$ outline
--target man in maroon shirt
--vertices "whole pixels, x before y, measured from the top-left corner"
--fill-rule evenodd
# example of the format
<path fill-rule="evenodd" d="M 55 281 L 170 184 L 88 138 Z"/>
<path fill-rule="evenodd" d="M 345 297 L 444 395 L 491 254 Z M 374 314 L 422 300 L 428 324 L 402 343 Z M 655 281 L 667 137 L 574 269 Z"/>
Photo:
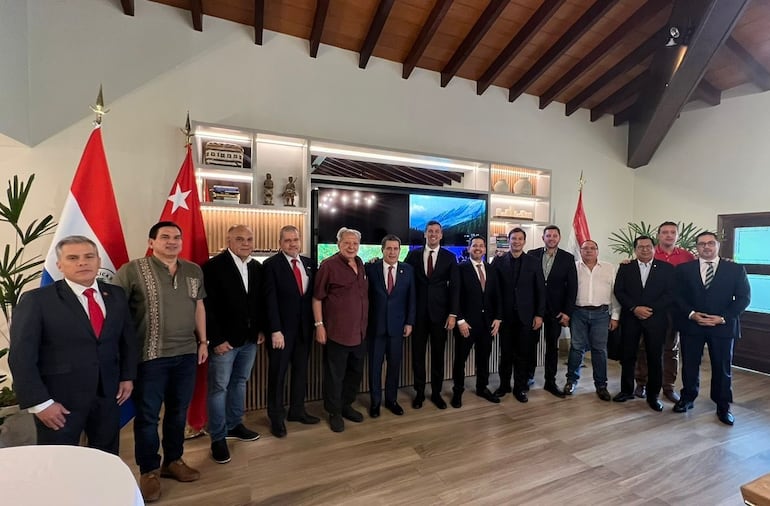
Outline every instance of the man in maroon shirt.
<path fill-rule="evenodd" d="M 357 256 L 361 237 L 360 231 L 343 227 L 337 232 L 338 253 L 327 259 L 320 266 L 315 281 L 312 305 L 316 331 L 316 340 L 324 346 L 324 375 L 323 390 L 324 406 L 329 415 L 330 428 L 335 432 L 344 432 L 344 418 L 354 422 L 363 422 L 363 414 L 352 408 L 362 377 L 366 346 L 364 341 L 368 320 L 368 282 L 362 260 Z"/>
<path fill-rule="evenodd" d="M 671 221 L 665 221 L 658 227 L 657 236 L 657 245 L 654 252 L 655 260 L 661 260 L 676 266 L 695 259 L 694 255 L 685 249 L 676 246 L 678 235 L 678 225 Z M 677 376 L 679 363 L 679 333 L 673 329 L 673 325 L 669 322 L 664 345 L 663 358 L 663 395 L 672 402 L 677 402 L 680 397 L 675 388 L 675 384 Z M 638 397 L 646 397 L 646 387 L 648 375 L 648 369 L 646 357 L 641 344 L 640 349 L 642 353 L 637 354 L 637 361 L 635 373 L 636 387 L 634 394 Z"/>

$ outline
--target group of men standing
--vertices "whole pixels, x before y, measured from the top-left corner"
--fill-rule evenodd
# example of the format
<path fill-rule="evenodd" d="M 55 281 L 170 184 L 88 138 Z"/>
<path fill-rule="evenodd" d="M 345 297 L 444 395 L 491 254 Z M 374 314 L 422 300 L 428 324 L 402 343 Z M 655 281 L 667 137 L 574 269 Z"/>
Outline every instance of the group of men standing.
<path fill-rule="evenodd" d="M 415 392 L 411 407 L 421 409 L 426 398 L 428 348 L 430 344 L 430 400 L 439 410 L 447 408 L 442 392 L 447 334 L 454 331 L 455 349 L 451 406 L 460 409 L 465 388 L 465 362 L 475 346 L 476 395 L 496 404 L 509 392 L 523 404 L 533 383 L 541 328 L 545 339 L 544 389 L 559 398 L 575 393 L 585 352 L 590 350 L 596 394 L 604 402 L 612 399 L 607 389 L 607 333 L 621 325 L 621 391 L 613 398 L 620 403 L 643 395 L 652 409 L 661 412 L 660 391 L 675 403 L 674 412 L 687 412 L 698 395 L 700 361 L 704 345 L 708 345 L 712 368 L 711 394 L 720 422 L 733 425 L 730 365 L 734 340 L 740 335 L 739 315 L 748 306 L 750 292 L 744 268 L 718 257 L 719 241 L 709 231 L 697 235 L 698 260 L 676 246 L 677 224 L 665 221 L 658 229 L 658 246 L 646 235 L 634 240 L 635 259 L 616 267 L 598 260 L 598 244 L 590 240 L 581 244 L 580 259 L 559 248 L 560 230 L 551 224 L 543 232 L 544 247 L 524 252 L 527 232 L 517 227 L 508 232 L 509 251 L 487 263 L 485 238 L 473 236 L 468 247 L 469 260 L 459 265 L 452 253 L 441 247 L 442 224 L 431 220 L 424 231 L 426 246 L 411 250 L 401 263 L 401 239 L 387 234 L 381 242 L 382 258 L 365 265 L 358 254 L 362 234 L 344 227 L 337 234 L 338 252 L 314 269 L 309 258 L 302 256 L 299 229 L 288 225 L 279 230 L 280 251 L 261 264 L 251 257 L 255 239 L 249 227 L 237 224 L 227 231 L 227 248 L 200 267 L 180 258 L 182 231 L 174 222 L 159 222 L 150 229 L 148 241 L 152 254 L 121 266 L 112 285 L 96 280 L 100 264 L 97 245 L 88 237 L 70 236 L 56 244 L 57 264 L 65 279 L 26 294 L 17 306 L 12 323 L 10 361 L 20 405 L 34 413 L 40 444 L 78 444 L 83 431 L 92 447 L 117 454 L 120 408 L 130 397 L 135 405 L 134 442 L 142 493 L 146 502 L 160 498 L 160 476 L 194 482 L 201 474 L 182 460 L 186 413 L 192 397 L 197 365 L 209 360 L 208 409 L 212 459 L 221 464 L 231 461 L 226 439 L 253 441 L 261 436 L 243 424 L 245 394 L 259 344 L 265 342 L 269 359 L 267 409 L 272 435 L 286 437 L 286 420 L 313 425 L 321 420 L 304 410 L 308 360 L 314 337 L 323 347 L 323 396 L 331 430 L 342 433 L 345 419 L 360 423 L 365 417 L 353 407 L 368 354 L 370 369 L 370 417 L 379 418 L 382 404 L 397 417 L 405 413 L 397 401 L 404 338 L 410 337 Z M 563 327 L 570 327 L 571 342 L 565 388 L 557 387 L 558 341 Z M 489 388 L 489 360 L 495 337 L 500 346 L 499 387 L 492 393 Z M 683 360 L 681 397 L 674 390 L 677 344 L 680 340 Z M 285 409 L 284 386 L 291 368 L 289 408 Z M 647 369 L 637 359 L 641 339 Z M 383 363 L 387 363 L 384 397 L 381 382 Z M 163 405 L 162 442 L 157 430 Z"/>

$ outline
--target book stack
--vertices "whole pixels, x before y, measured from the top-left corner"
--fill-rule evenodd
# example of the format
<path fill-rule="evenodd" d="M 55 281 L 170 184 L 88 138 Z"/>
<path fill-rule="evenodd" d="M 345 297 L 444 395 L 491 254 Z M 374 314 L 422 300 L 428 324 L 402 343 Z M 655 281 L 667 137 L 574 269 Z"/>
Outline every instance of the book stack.
<path fill-rule="evenodd" d="M 217 185 L 213 185 L 209 190 L 212 202 L 231 204 L 240 204 L 240 192 L 239 188 L 235 186 Z"/>

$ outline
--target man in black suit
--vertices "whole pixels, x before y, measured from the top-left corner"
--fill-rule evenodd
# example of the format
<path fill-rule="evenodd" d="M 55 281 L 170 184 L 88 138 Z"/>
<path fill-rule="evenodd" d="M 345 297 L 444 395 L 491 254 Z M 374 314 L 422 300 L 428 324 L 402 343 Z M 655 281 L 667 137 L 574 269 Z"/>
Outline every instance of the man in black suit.
<path fill-rule="evenodd" d="M 518 401 L 524 403 L 528 401 L 529 357 L 533 356 L 531 349 L 535 344 L 532 338 L 532 332 L 541 329 L 546 305 L 545 284 L 542 267 L 535 258 L 524 253 L 523 249 L 526 242 L 526 232 L 517 226 L 508 233 L 510 252 L 495 259 L 493 264 L 499 272 L 503 304 L 502 323 L 500 331 L 500 363 L 499 367 L 500 385 L 494 394 L 499 398 L 512 391 Z M 511 391 L 511 377 L 513 373 L 514 385 Z"/>
<path fill-rule="evenodd" d="M 308 424 L 317 424 L 321 419 L 306 412 L 304 404 L 307 385 L 308 361 L 313 341 L 313 318 L 311 305 L 313 290 L 313 271 L 310 258 L 300 255 L 302 244 L 299 231 L 295 226 L 287 225 L 280 230 L 279 239 L 280 251 L 265 261 L 263 266 L 267 317 L 267 328 L 270 333 L 270 340 L 267 347 L 269 360 L 268 377 L 268 414 L 271 424 L 271 433 L 277 437 L 284 437 L 287 432 L 285 423 L 286 413 L 284 406 L 284 388 L 287 372 L 291 365 L 291 375 L 288 420 Z"/>
<path fill-rule="evenodd" d="M 65 279 L 24 294 L 15 310 L 10 330 L 11 342 L 9 362 L 20 407 L 34 413 L 38 444 L 49 445 L 78 445 L 82 432 L 86 434 L 89 446 L 118 455 L 120 407 L 131 395 L 137 367 L 137 354 L 135 334 L 126 296 L 120 288 L 96 280 L 100 265 L 97 246 L 91 239 L 81 236 L 68 236 L 56 244 L 57 264 Z"/>
<path fill-rule="evenodd" d="M 560 229 L 555 225 L 547 225 L 544 230 L 542 237 L 545 247 L 530 250 L 527 254 L 536 258 L 541 264 L 545 280 L 546 290 L 546 310 L 543 323 L 545 350 L 544 377 L 545 382 L 544 389 L 557 397 L 563 398 L 564 394 L 556 384 L 556 377 L 558 366 L 558 351 L 559 338 L 563 327 L 569 327 L 570 318 L 575 305 L 575 301 L 577 293 L 577 274 L 574 255 L 558 247 L 560 240 Z M 531 349 L 531 354 L 528 359 L 529 363 L 529 383 L 533 382 L 537 360 L 537 343 Z M 535 343 L 539 342 L 540 332 L 536 331 L 532 335 Z"/>
<path fill-rule="evenodd" d="M 387 358 L 387 366 L 385 386 L 385 407 L 396 415 L 403 415 L 404 411 L 397 401 L 397 394 L 403 350 L 403 340 L 411 335 L 415 320 L 416 300 L 413 266 L 398 261 L 402 241 L 396 236 L 391 234 L 384 237 L 381 244 L 383 258 L 365 266 L 369 283 L 369 313 L 367 339 L 368 343 L 370 396 L 371 400 L 369 414 L 373 419 L 379 416 L 382 397 L 381 377 L 383 361 Z"/>
<path fill-rule="evenodd" d="M 251 375 L 258 345 L 264 341 L 264 308 L 262 296 L 262 266 L 251 258 L 254 242 L 253 232 L 246 225 L 234 225 L 227 231 L 227 249 L 209 260 L 203 265 L 207 330 L 209 341 L 209 361 L 207 405 L 208 411 L 208 429 L 211 439 L 211 452 L 213 460 L 221 464 L 230 462 L 230 455 L 226 439 L 253 441 L 261 436 L 243 424 L 246 384 Z"/>
<path fill-rule="evenodd" d="M 745 269 L 739 265 L 718 257 L 719 243 L 715 234 L 710 232 L 702 232 L 695 238 L 699 260 L 682 264 L 676 268 L 676 294 L 678 310 L 677 321 L 681 339 L 683 385 L 680 401 L 675 404 L 673 411 L 683 413 L 692 408 L 699 389 L 699 371 L 704 345 L 708 345 L 712 373 L 710 397 L 716 403 L 718 420 L 728 425 L 734 425 L 734 417 L 730 410 L 732 400 L 731 367 L 734 341 L 740 337 L 740 315 L 750 304 L 750 287 Z"/>
<path fill-rule="evenodd" d="M 491 393 L 488 388 L 489 364 L 493 338 L 498 335 L 501 320 L 502 304 L 497 269 L 484 261 L 486 250 L 486 243 L 483 237 L 472 237 L 468 250 L 469 260 L 459 265 L 460 289 L 460 301 L 457 324 L 455 328 L 455 356 L 453 366 L 453 396 L 450 404 L 455 408 L 461 408 L 465 377 L 465 363 L 472 349 L 475 345 L 476 395 L 494 403 L 499 403 L 500 399 Z"/>
<path fill-rule="evenodd" d="M 441 224 L 432 220 L 427 223 L 425 231 L 426 246 L 411 250 L 404 261 L 413 267 L 415 272 L 417 304 L 415 326 L 412 339 L 412 350 L 415 396 L 412 404 L 415 409 L 421 409 L 425 398 L 426 370 L 426 351 L 429 339 L 431 347 L 431 401 L 440 409 L 446 409 L 446 404 L 440 395 L 444 377 L 444 355 L 448 332 L 455 327 L 459 301 L 459 279 L 456 258 L 450 251 L 440 247 L 440 243 L 443 236 Z"/>
<path fill-rule="evenodd" d="M 674 266 L 654 258 L 654 244 L 649 236 L 640 236 L 634 239 L 635 261 L 619 265 L 614 285 L 614 294 L 621 306 L 620 322 L 621 340 L 621 390 L 613 399 L 616 403 L 634 399 L 634 373 L 640 337 L 644 339 L 644 346 L 648 366 L 647 403 L 655 411 L 663 411 L 663 405 L 658 398 L 662 385 L 662 370 L 663 346 L 665 341 L 673 295 Z"/>

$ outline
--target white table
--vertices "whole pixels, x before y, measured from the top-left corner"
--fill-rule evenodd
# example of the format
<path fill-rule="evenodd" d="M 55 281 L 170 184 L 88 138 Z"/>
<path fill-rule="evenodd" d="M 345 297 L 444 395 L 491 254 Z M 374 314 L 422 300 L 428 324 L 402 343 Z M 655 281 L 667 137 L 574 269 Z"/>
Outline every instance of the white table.
<path fill-rule="evenodd" d="M 144 502 L 132 472 L 119 457 L 92 448 L 69 446 L 21 446 L 0 449 L 0 487 L 3 504 L 25 506 L 52 504 L 57 506 L 74 505 L 144 506 Z"/>

